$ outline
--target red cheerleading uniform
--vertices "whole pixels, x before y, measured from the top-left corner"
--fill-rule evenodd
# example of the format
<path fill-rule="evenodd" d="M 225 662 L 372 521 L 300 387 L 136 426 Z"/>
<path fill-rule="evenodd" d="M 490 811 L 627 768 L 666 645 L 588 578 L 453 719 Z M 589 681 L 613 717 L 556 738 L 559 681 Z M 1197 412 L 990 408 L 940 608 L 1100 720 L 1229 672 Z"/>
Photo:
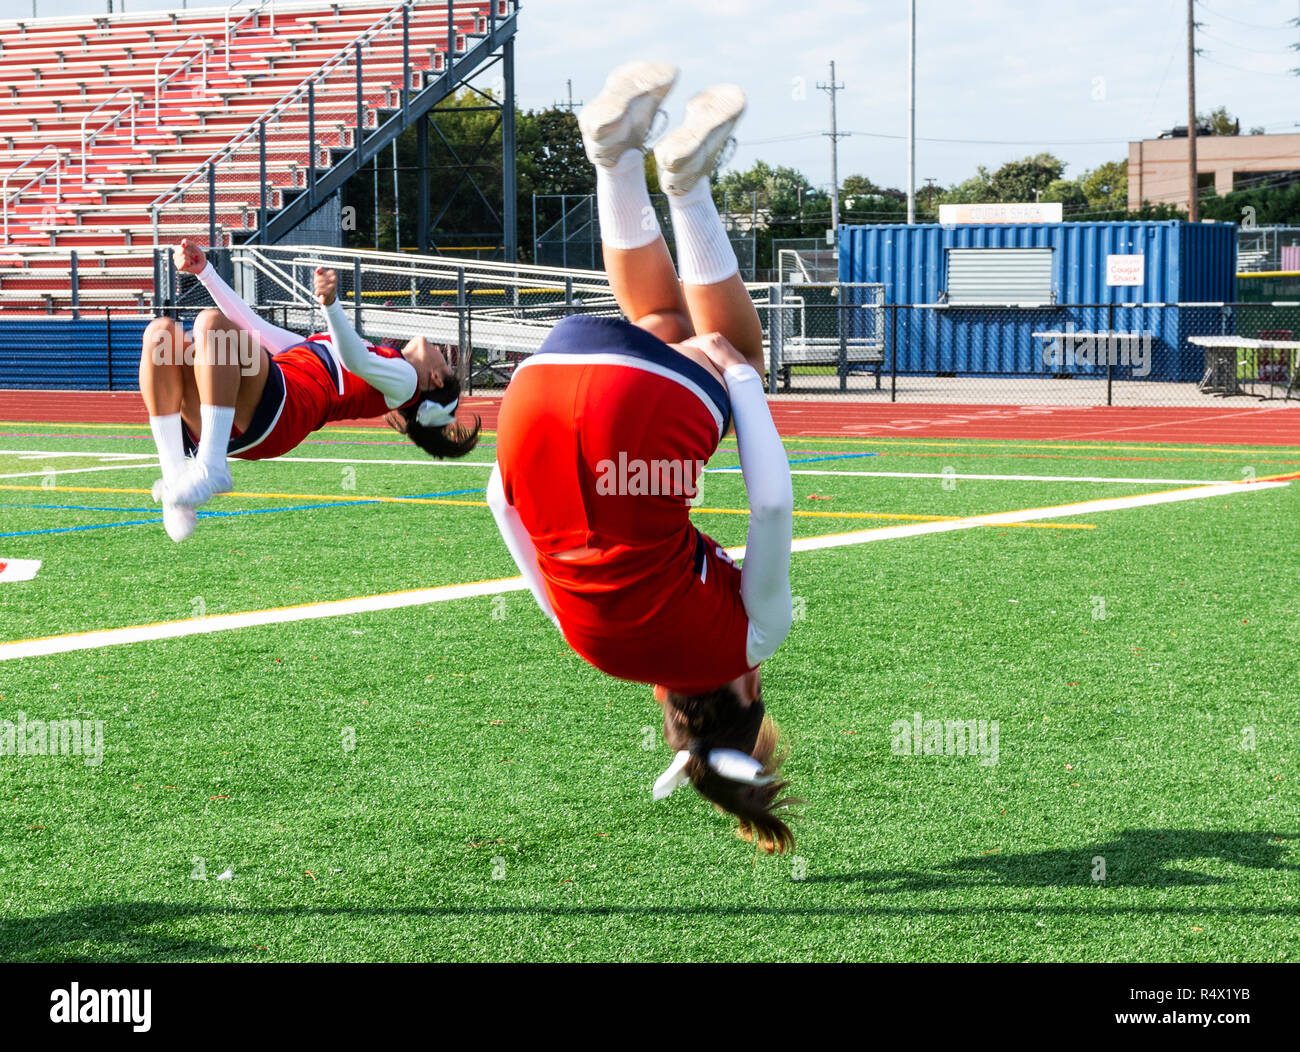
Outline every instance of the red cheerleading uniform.
<path fill-rule="evenodd" d="M 691 694 L 716 688 L 746 672 L 748 620 L 740 594 L 741 573 L 719 545 L 692 525 L 688 508 L 700 472 L 730 424 L 730 403 L 725 386 L 709 371 L 644 330 L 618 319 L 576 315 L 557 323 L 537 353 L 519 365 L 502 400 L 498 425 L 497 459 L 505 495 L 533 541 L 548 597 L 567 642 L 585 660 L 610 675 Z M 578 559 L 555 558 L 558 553 L 586 547 L 593 552 Z"/>
<path fill-rule="evenodd" d="M 333 421 L 383 416 L 391 409 L 381 391 L 343 367 L 333 351 L 329 334 L 314 334 L 302 342 L 270 356 L 267 384 L 249 427 L 243 432 L 232 431 L 228 456 L 248 460 L 270 459 L 288 453 L 315 431 Z M 385 346 L 369 345 L 370 352 L 384 358 L 402 358 L 401 351 Z M 197 442 L 186 427 L 184 436 L 187 454 L 197 448 Z M 402 408 L 414 403 L 419 394 L 416 390 Z"/>

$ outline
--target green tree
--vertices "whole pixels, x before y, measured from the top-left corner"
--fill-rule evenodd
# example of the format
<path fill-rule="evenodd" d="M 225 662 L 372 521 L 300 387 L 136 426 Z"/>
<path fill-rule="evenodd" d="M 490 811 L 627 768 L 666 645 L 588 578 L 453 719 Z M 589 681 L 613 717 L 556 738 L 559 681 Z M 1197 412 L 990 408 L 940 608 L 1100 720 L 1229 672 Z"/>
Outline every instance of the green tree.
<path fill-rule="evenodd" d="M 1240 135 L 1240 121 L 1227 111 L 1226 107 L 1221 105 L 1208 113 L 1196 115 L 1198 124 L 1208 126 L 1213 135 Z"/>
<path fill-rule="evenodd" d="M 1042 153 L 1006 163 L 992 175 L 991 187 L 997 201 L 1004 202 L 1031 202 L 1036 200 L 1038 193 L 1046 190 L 1053 182 L 1061 179 L 1065 168 L 1064 163 L 1049 153 Z"/>
<path fill-rule="evenodd" d="M 1089 208 L 1096 210 L 1113 210 L 1127 208 L 1127 161 L 1114 161 L 1105 163 L 1083 173 L 1078 181 Z"/>
<path fill-rule="evenodd" d="M 1088 207 L 1088 201 L 1082 188 L 1077 180 L 1055 179 L 1042 192 L 1039 200 L 1046 202 L 1059 202 L 1063 204 L 1063 212 L 1067 214 L 1083 210 Z"/>
<path fill-rule="evenodd" d="M 997 200 L 992 184 L 992 176 L 986 167 L 981 165 L 977 167 L 976 174 L 964 181 L 938 193 L 938 203 L 949 204 L 983 203 Z"/>

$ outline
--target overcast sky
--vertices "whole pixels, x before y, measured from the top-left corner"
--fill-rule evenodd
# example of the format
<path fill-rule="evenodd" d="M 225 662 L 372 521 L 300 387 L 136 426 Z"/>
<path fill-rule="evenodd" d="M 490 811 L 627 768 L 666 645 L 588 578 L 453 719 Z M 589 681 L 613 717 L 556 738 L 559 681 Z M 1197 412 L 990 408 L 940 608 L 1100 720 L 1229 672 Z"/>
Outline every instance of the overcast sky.
<path fill-rule="evenodd" d="M 798 167 L 816 184 L 829 184 L 829 98 L 815 86 L 828 80 L 828 62 L 837 63 L 840 130 L 854 133 L 840 142 L 840 177 L 859 172 L 882 184 L 903 187 L 906 177 L 908 1 L 889 0 L 526 0 L 521 11 L 516 63 L 519 103 L 532 109 L 563 100 L 569 77 L 577 101 L 593 97 L 610 67 L 638 56 L 671 60 L 682 66 L 682 78 L 668 105 L 676 117 L 692 92 L 713 82 L 734 81 L 744 86 L 751 100 L 732 167 L 746 167 L 757 159 Z M 1127 157 L 1126 143 L 1186 122 L 1186 2 L 1180 0 L 917 0 L 917 178 L 947 184 L 1044 148 L 1066 160 L 1070 178 L 1101 162 Z M 1224 105 L 1248 127 L 1263 126 L 1270 132 L 1294 131 L 1300 115 L 1300 78 L 1287 72 L 1300 63 L 1291 43 L 1300 42 L 1300 0 L 1206 0 L 1198 3 L 1198 110 Z M 106 0 L 37 0 L 40 11 L 66 15 L 104 11 Z M 0 17 L 30 16 L 32 0 L 0 0 Z M 127 0 L 127 11 L 178 6 L 155 0 Z"/>

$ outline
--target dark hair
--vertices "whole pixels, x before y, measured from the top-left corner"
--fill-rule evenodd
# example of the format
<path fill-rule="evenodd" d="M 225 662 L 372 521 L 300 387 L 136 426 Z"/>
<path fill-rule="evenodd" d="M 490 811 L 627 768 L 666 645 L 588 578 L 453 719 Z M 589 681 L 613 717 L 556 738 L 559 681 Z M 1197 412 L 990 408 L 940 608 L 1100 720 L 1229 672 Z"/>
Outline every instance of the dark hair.
<path fill-rule="evenodd" d="M 777 799 L 790 783 L 780 779 L 761 785 L 752 785 L 726 778 L 714 771 L 706 761 L 709 749 L 731 748 L 746 753 L 763 764 L 763 773 L 775 775 L 786 757 L 786 749 L 778 753 L 779 731 L 773 720 L 766 716 L 760 698 L 746 705 L 730 683 L 707 693 L 687 695 L 666 690 L 663 701 L 666 739 L 673 751 L 687 750 L 692 754 L 684 770 L 694 788 L 721 810 L 737 817 L 737 835 L 768 853 L 783 853 L 794 848 L 794 835 L 778 813 L 803 802 L 791 797 Z"/>
<path fill-rule="evenodd" d="M 420 392 L 415 400 L 402 411 L 406 421 L 406 436 L 416 445 L 429 455 L 439 458 L 456 458 L 466 455 L 476 446 L 481 428 L 481 418 L 476 414 L 472 428 L 454 422 L 443 427 L 431 427 L 420 424 L 417 419 L 418 408 L 425 400 L 431 400 L 445 406 L 458 399 L 460 394 L 460 383 L 454 375 L 446 380 L 441 388 L 431 388 Z"/>

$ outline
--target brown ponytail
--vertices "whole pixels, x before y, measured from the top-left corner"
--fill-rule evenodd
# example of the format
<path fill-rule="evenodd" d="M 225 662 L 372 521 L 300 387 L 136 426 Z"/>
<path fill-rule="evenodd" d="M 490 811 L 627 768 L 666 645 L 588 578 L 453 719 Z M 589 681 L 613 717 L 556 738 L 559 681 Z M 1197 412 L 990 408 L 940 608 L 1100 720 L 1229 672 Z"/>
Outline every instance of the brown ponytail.
<path fill-rule="evenodd" d="M 710 749 L 727 748 L 745 752 L 763 765 L 763 773 L 776 776 L 786 756 L 786 749 L 778 752 L 779 732 L 774 720 L 765 716 L 762 701 L 744 704 L 731 683 L 705 694 L 687 695 L 666 691 L 663 701 L 666 739 L 671 748 L 692 753 L 683 770 L 696 790 L 718 808 L 737 817 L 737 835 L 770 854 L 785 852 L 794 848 L 794 835 L 779 813 L 803 801 L 780 795 L 790 783 L 779 779 L 757 786 L 718 775 L 706 761 Z"/>
<path fill-rule="evenodd" d="M 459 380 L 453 376 L 447 379 L 442 388 L 432 388 L 421 392 L 403 412 L 405 419 L 405 435 L 418 447 L 428 454 L 441 459 L 462 457 L 471 451 L 477 444 L 481 427 L 481 418 L 475 415 L 473 428 L 456 423 L 438 427 L 421 425 L 417 420 L 418 406 L 426 400 L 431 400 L 445 406 L 458 399 L 460 394 Z"/>

